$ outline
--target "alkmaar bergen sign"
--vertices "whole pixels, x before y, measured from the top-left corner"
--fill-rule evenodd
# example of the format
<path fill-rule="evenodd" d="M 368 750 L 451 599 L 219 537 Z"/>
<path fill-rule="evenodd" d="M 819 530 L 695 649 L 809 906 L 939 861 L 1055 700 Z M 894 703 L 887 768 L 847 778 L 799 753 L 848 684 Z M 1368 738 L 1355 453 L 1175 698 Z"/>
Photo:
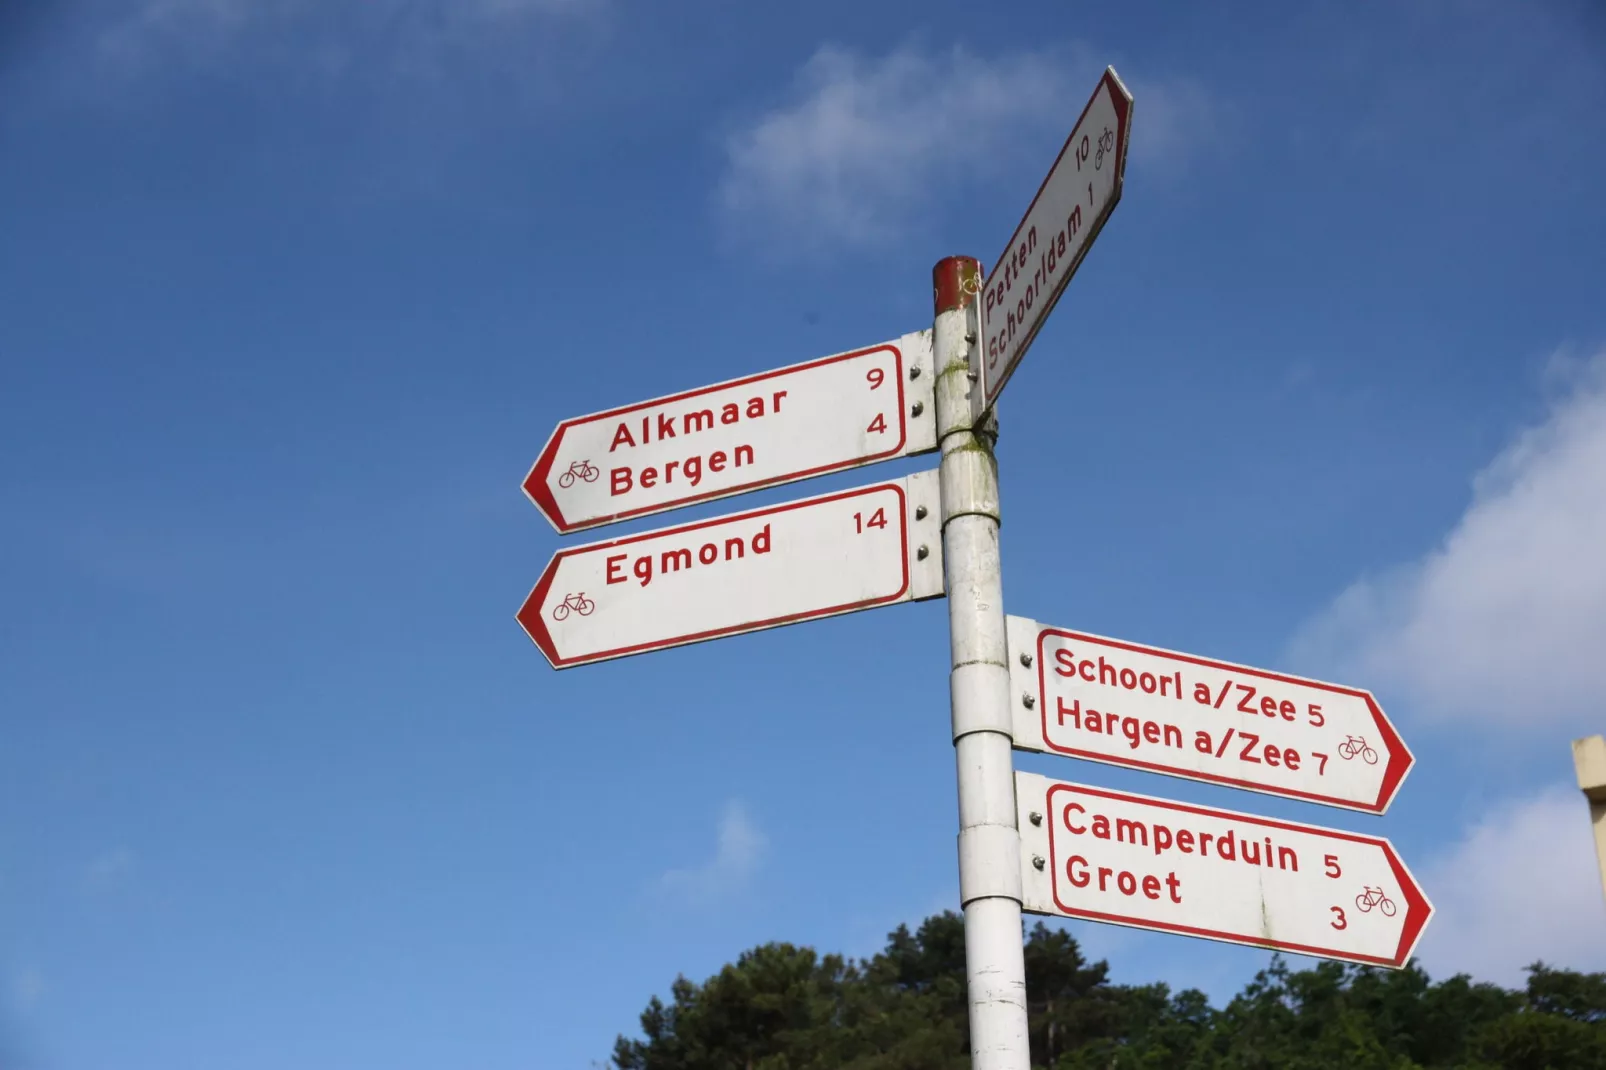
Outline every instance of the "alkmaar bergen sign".
<path fill-rule="evenodd" d="M 993 268 L 980 295 L 980 390 L 972 390 L 972 414 L 978 420 L 990 409 L 1121 196 L 1133 100 L 1112 67 L 1106 72 L 1013 236 Z"/>
<path fill-rule="evenodd" d="M 573 531 L 936 448 L 930 331 L 907 335 L 887 343 L 559 423 L 523 484 L 528 496 L 560 533 Z"/>
<path fill-rule="evenodd" d="M 1023 906 L 1027 911 L 1099 921 L 1394 968 L 1404 966 L 1433 909 L 1388 840 L 1056 781 L 1031 774 L 1015 774 L 1022 841 Z"/>
<path fill-rule="evenodd" d="M 938 473 L 934 470 L 878 484 L 564 550 L 555 554 L 517 616 L 522 626 L 554 667 L 561 668 L 900 602 L 943 595 Z"/>
<path fill-rule="evenodd" d="M 1379 814 L 1385 812 L 1413 763 L 1413 757 L 1370 692 L 1042 625 L 1013 615 L 1007 619 L 1017 749 L 1056 753 Z"/>

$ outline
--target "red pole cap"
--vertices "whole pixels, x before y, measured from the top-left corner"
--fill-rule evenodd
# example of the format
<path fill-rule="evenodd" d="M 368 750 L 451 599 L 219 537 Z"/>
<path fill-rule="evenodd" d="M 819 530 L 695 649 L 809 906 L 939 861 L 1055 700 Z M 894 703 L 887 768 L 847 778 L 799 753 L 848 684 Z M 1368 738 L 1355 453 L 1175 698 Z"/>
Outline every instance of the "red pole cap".
<path fill-rule="evenodd" d="M 934 295 L 934 310 L 936 314 L 964 307 L 980 288 L 982 282 L 980 262 L 974 258 L 962 256 L 950 256 L 938 262 L 933 269 Z"/>

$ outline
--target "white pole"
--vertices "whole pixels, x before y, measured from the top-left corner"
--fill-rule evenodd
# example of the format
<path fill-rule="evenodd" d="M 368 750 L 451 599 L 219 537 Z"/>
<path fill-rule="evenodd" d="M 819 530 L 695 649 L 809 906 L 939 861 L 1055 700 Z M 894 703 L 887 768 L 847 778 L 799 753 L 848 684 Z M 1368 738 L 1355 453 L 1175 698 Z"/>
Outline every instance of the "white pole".
<path fill-rule="evenodd" d="M 966 961 L 973 1070 L 1030 1070 L 1021 915 L 1020 849 L 1014 796 L 1011 713 L 1004 610 L 1002 605 L 997 471 L 990 432 L 973 432 L 969 395 L 976 333 L 974 297 L 981 280 L 979 263 L 972 258 L 948 257 L 934 267 L 935 301 L 934 343 L 944 557 L 950 625 L 952 726 L 958 777 L 960 892 L 965 921 Z"/>

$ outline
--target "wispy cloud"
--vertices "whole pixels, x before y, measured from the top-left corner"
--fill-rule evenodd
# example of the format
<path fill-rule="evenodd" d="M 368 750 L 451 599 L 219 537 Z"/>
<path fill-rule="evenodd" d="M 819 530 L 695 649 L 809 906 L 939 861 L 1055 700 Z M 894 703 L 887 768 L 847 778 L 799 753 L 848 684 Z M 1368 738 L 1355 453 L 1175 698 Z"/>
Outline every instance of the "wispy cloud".
<path fill-rule="evenodd" d="M 704 904 L 726 898 L 744 888 L 755 872 L 767 848 L 767 839 L 752 820 L 741 802 L 733 800 L 725 808 L 718 827 L 716 849 L 712 858 L 702 866 L 671 870 L 661 875 L 660 882 L 664 889 L 693 903 Z"/>
<path fill-rule="evenodd" d="M 1181 173 L 1179 165 L 1191 157 L 1202 153 L 1228 136 L 1230 111 L 1199 82 L 1184 78 L 1153 82 L 1142 78 L 1127 82 L 1134 99 L 1134 112 L 1131 155 L 1133 164 L 1141 168 L 1144 175 L 1172 176 Z"/>
<path fill-rule="evenodd" d="M 1437 909 L 1418 952 L 1431 974 L 1471 973 L 1474 977 L 1513 986 L 1521 984 L 1523 968 L 1535 961 L 1589 971 L 1606 970 L 1606 908 L 1596 864 L 1587 804 L 1577 789 L 1559 785 L 1536 795 L 1501 802 L 1467 831 L 1453 848 L 1418 872 Z"/>
<path fill-rule="evenodd" d="M 31 1012 L 49 989 L 43 975 L 37 968 L 29 966 L 16 971 L 10 979 L 10 993 L 13 1006 L 19 1011 L 24 1013 Z"/>
<path fill-rule="evenodd" d="M 87 890 L 94 892 L 106 890 L 129 879 L 137 867 L 137 855 L 126 846 L 119 846 L 108 850 L 92 859 L 84 871 L 84 883 Z"/>
<path fill-rule="evenodd" d="M 104 26 L 99 36 L 100 55 L 126 71 L 146 71 L 178 64 L 222 69 L 264 63 L 294 70 L 297 75 L 345 76 L 357 71 L 419 77 L 438 75 L 472 56 L 476 66 L 487 62 L 486 48 L 516 41 L 522 48 L 605 12 L 610 0 L 140 0 Z"/>
<path fill-rule="evenodd" d="M 786 100 L 731 133 L 725 143 L 726 166 L 716 195 L 727 224 L 736 235 L 762 242 L 778 238 L 810 248 L 879 245 L 906 233 L 941 197 L 972 189 L 979 180 L 1046 169 L 1052 158 L 1022 147 L 1058 148 L 1055 138 L 1067 135 L 1103 67 L 1084 48 L 980 55 L 958 46 L 942 51 L 907 45 L 876 59 L 836 45 L 823 46 L 798 70 Z M 1175 157 L 1196 143 L 1195 130 L 1210 123 L 1213 110 L 1206 93 L 1194 83 L 1147 83 L 1139 103 L 1134 128 L 1134 154 Z"/>
<path fill-rule="evenodd" d="M 1581 727 L 1598 714 L 1598 698 L 1606 686 L 1606 518 L 1606 353 L 1568 370 L 1570 386 L 1542 424 L 1523 433 L 1475 480 L 1473 501 L 1442 545 L 1421 559 L 1380 577 L 1358 580 L 1301 631 L 1290 651 L 1295 662 L 1402 693 L 1426 714 L 1507 731 L 1542 726 Z"/>

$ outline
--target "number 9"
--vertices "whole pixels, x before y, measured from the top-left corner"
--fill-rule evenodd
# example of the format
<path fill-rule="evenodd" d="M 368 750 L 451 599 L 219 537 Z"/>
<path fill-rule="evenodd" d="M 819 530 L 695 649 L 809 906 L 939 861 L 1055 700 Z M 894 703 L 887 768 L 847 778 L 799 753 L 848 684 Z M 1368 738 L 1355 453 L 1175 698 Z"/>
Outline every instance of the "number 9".
<path fill-rule="evenodd" d="M 866 377 L 870 384 L 870 389 L 877 389 L 884 382 L 885 376 L 885 370 L 881 368 L 877 367 L 869 370 Z"/>

